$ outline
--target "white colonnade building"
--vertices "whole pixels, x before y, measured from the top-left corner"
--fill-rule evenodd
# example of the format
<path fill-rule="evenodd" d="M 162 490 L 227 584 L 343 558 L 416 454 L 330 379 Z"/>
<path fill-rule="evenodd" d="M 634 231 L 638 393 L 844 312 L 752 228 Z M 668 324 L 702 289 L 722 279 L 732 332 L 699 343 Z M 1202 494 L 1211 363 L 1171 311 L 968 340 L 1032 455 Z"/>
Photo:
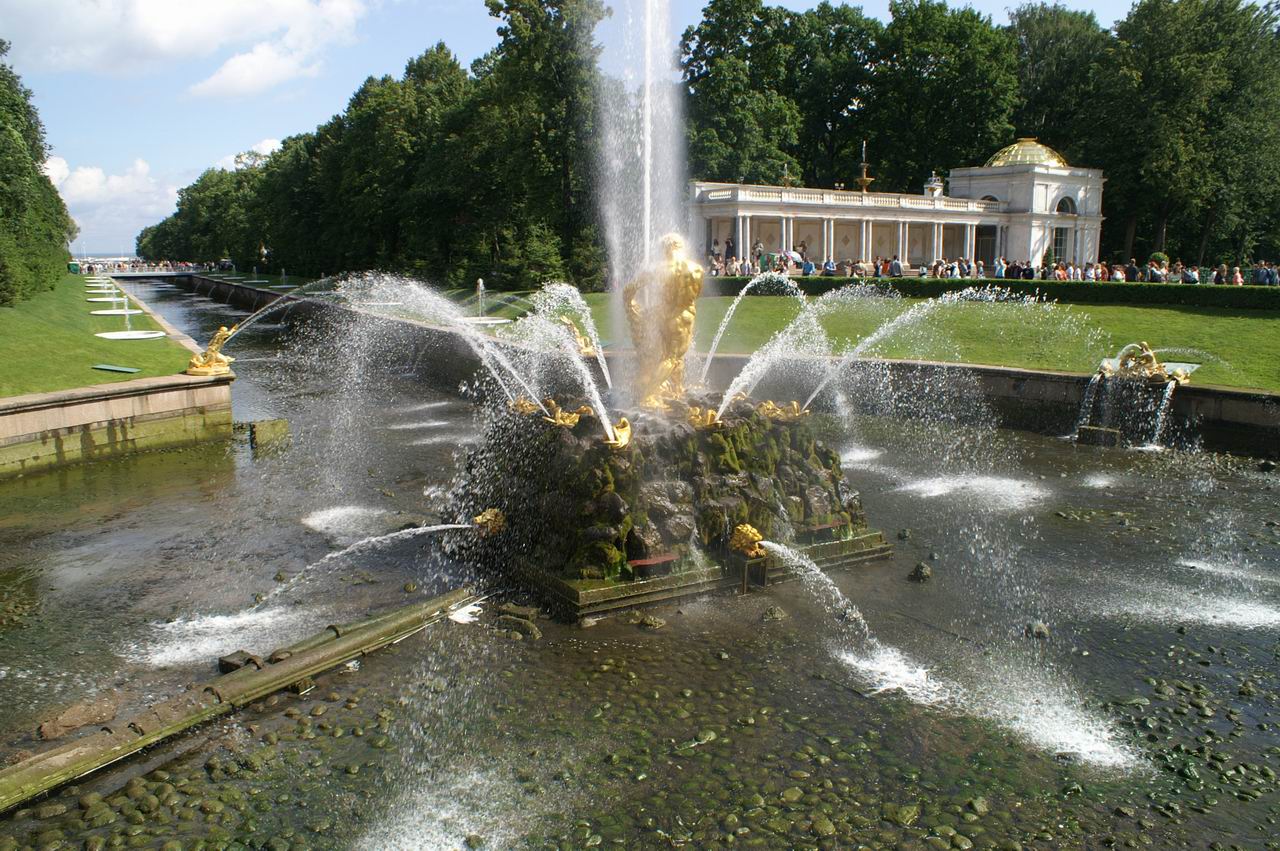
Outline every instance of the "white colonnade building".
<path fill-rule="evenodd" d="M 1098 261 L 1103 177 L 1101 170 L 1069 166 L 1058 153 L 1032 139 L 1021 139 L 993 155 L 984 166 L 952 169 L 946 194 L 941 179 L 932 178 L 920 195 L 703 182 L 691 181 L 692 233 L 704 236 L 707 255 L 717 243 L 722 254 L 731 237 L 737 258 L 759 241 L 766 253 L 795 250 L 804 242 L 809 259 L 863 262 L 897 255 L 908 266 L 926 265 L 939 258 L 970 258 L 991 265 L 997 256 L 1040 264 L 1050 249 L 1058 262 L 1088 263 Z"/>

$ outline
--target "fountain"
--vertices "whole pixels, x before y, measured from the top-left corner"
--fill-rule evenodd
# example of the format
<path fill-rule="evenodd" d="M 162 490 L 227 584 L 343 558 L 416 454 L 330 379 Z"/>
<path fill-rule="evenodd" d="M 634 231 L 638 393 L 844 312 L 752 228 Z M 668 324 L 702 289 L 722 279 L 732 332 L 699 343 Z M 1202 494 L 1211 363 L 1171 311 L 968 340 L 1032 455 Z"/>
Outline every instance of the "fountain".
<path fill-rule="evenodd" d="M 239 326 L 234 326 L 229 329 L 222 325 L 210 341 L 205 350 L 192 356 L 185 374 L 196 376 L 205 376 L 226 375 L 230 373 L 230 365 L 235 359 L 223 354 L 221 350 L 234 334 L 239 330 Z"/>
<path fill-rule="evenodd" d="M 599 387 L 585 368 L 584 336 L 552 319 L 558 298 L 534 299 L 537 310 L 514 323 L 505 338 L 524 345 L 510 351 L 512 368 L 525 367 L 525 387 L 544 386 L 547 358 L 569 363 L 562 373 L 578 391 L 547 398 L 539 409 L 528 397 L 489 407 L 480 442 L 467 455 L 446 514 L 469 517 L 486 508 L 497 508 L 507 520 L 499 534 L 446 539 L 453 558 L 531 586 L 553 610 L 569 618 L 712 590 L 769 584 L 787 570 L 774 555 L 740 545 L 743 534 L 792 536 L 827 567 L 888 555 L 890 549 L 880 534 L 868 528 L 858 495 L 845 482 L 838 454 L 821 442 L 807 409 L 798 402 L 755 401 L 731 387 L 723 398 L 688 393 L 684 363 L 692 337 L 702 270 L 685 257 L 683 239 L 671 234 L 663 238 L 664 258 L 644 268 L 622 291 L 634 351 L 630 383 L 614 392 L 634 404 L 614 426 Z"/>
<path fill-rule="evenodd" d="M 1107 446 L 1128 445 L 1158 448 L 1163 444 L 1174 392 L 1179 385 L 1188 383 L 1199 363 L 1160 362 L 1156 352 L 1145 341 L 1124 346 L 1114 358 L 1104 359 L 1086 388 L 1072 437 L 1077 443 Z"/>
<path fill-rule="evenodd" d="M 1000 431 L 965 373 L 886 364 L 889 343 L 920 339 L 947 310 L 1001 297 L 979 290 L 903 308 L 894 296 L 854 285 L 811 300 L 778 281 L 799 314 L 726 382 L 730 357 L 710 366 L 747 291 L 740 291 L 716 331 L 707 363 L 688 368 L 702 272 L 685 255 L 680 220 L 662 205 L 683 187 L 663 169 L 677 160 L 661 2 L 643 6 L 643 66 L 632 111 L 605 112 L 619 143 L 606 153 L 615 326 L 606 346 L 580 293 L 552 283 L 527 300 L 477 289 L 475 305 L 400 276 L 371 274 L 322 281 L 217 333 L 190 365 L 196 375 L 226 373 L 233 339 L 246 346 L 238 370 L 281 352 L 243 332 L 272 310 L 332 303 L 341 309 L 299 309 L 323 319 L 270 374 L 302 437 L 283 459 L 240 458 L 219 486 L 197 466 L 183 500 L 183 464 L 165 463 L 163 490 L 119 464 L 68 474 L 93 476 L 61 528 L 51 511 L 17 548 L 5 514 L 5 552 L 35 560 L 75 655 L 100 632 L 115 643 L 56 689 L 111 691 L 136 676 L 149 698 L 193 680 L 195 665 L 241 666 L 141 715 L 130 713 L 19 766 L 0 782 L 0 807 L 12 805 L 204 719 L 242 709 L 244 717 L 23 809 L 0 828 L 0 850 L 72 842 L 90 847 L 163 842 L 342 847 L 973 847 L 1185 846 L 1212 836 L 1244 845 L 1272 836 L 1274 729 L 1274 657 L 1274 499 L 1265 478 L 1226 460 L 1078 451 L 1064 442 Z M 1135 443 L 1162 439 L 1175 391 L 1195 366 L 1159 362 L 1159 350 L 1135 343 L 1097 373 L 1086 392 L 1079 425 L 1121 419 L 1127 392 L 1152 403 Z M 201 621 L 263 656 L 198 647 L 190 657 L 134 641 L 127 630 L 140 621 L 169 637 Z M 893 554 L 845 473 L 854 468 L 881 518 L 902 518 L 898 559 L 846 581 L 832 569 Z M 0 657 L 9 714 L 23 712 L 47 648 Z M 417 584 L 478 581 L 504 596 L 479 622 L 470 593 L 419 601 Z M 243 634 L 249 622 L 299 630 L 305 618 L 336 625 L 291 646 Z M 847 345 L 824 330 L 823 320 L 844 309 L 871 312 L 876 321 Z M 419 396 L 425 376 L 455 385 L 465 370 L 473 420 L 455 400 Z M 674 600 L 680 618 L 594 616 Z M 77 581 L 97 562 L 113 571 L 109 594 L 66 606 L 104 583 Z M 553 612 L 595 630 L 584 634 L 540 619 L 521 585 Z M 215 521 L 187 529 L 189 506 L 218 499 Z M 404 439 L 416 429 L 450 425 L 442 447 Z M 440 626 L 396 653 L 362 658 L 431 624 Z M 333 515 L 382 517 L 337 537 Z M 329 612 L 390 602 L 403 608 L 389 616 Z M 71 540 L 66 564 L 48 563 L 57 539 Z M 84 747 L 70 774 L 48 769 Z M 170 587 L 191 554 L 191 583 Z M 790 579 L 764 595 L 726 597 Z M 154 572 L 129 574 L 154 553 Z"/>

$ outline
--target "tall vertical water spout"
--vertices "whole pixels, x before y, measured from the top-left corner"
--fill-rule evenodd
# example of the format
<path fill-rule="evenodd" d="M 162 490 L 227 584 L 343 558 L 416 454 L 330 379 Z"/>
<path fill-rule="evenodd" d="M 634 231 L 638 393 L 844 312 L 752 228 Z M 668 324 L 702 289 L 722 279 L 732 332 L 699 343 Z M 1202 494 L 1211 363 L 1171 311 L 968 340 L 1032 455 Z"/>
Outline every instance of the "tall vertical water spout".
<path fill-rule="evenodd" d="M 664 233 L 686 233 L 687 216 L 685 210 L 686 176 L 677 36 L 671 25 L 670 0 L 619 0 L 603 41 L 602 73 L 599 79 L 601 126 L 598 199 L 608 258 L 608 281 L 614 297 L 612 340 L 628 339 L 621 302 L 622 287 L 656 256 L 656 242 Z M 693 257 L 701 253 L 700 243 L 694 241 Z"/>
<path fill-rule="evenodd" d="M 671 27 L 669 0 L 620 0 L 617 16 L 603 43 L 601 86 L 600 204 L 610 264 L 611 285 L 616 289 L 655 254 L 656 240 L 667 232 L 685 233 L 685 165 L 677 35 Z"/>

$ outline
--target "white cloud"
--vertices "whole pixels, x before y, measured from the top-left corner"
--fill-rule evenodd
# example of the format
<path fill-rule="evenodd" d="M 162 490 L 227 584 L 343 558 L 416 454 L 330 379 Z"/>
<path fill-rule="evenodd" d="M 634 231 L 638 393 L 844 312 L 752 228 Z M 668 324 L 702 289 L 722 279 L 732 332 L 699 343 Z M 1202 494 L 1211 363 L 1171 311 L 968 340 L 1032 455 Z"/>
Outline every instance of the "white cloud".
<path fill-rule="evenodd" d="M 368 0 L 64 0 L 0 0 L 5 20 L 5 37 L 13 43 L 13 61 L 19 66 L 42 70 L 86 70 L 107 73 L 131 73 L 169 63 L 209 57 L 228 49 L 238 50 L 209 77 L 190 87 L 190 93 L 201 96 L 240 96 L 255 94 L 289 80 L 318 73 L 320 56 L 327 47 L 352 40 L 358 21 L 368 12 Z"/>
<path fill-rule="evenodd" d="M 264 156 L 268 156 L 280 148 L 281 140 L 272 138 L 266 138 L 251 146 L 248 151 Z M 237 161 L 240 153 L 227 155 L 221 158 L 215 163 L 216 167 L 228 171 L 235 170 L 240 165 Z"/>
<path fill-rule="evenodd" d="M 177 200 L 177 187 L 170 182 L 157 179 L 144 159 L 136 159 L 122 174 L 109 174 L 98 166 L 78 166 L 73 169 L 63 157 L 53 156 L 45 163 L 44 170 L 61 195 L 81 229 L 79 244 L 93 250 L 111 250 L 132 249 L 137 232 L 144 226 L 155 222 L 172 212 Z"/>
<path fill-rule="evenodd" d="M 258 94 L 286 81 L 301 77 L 312 77 L 318 74 L 320 66 L 308 62 L 308 54 L 298 52 L 282 52 L 277 45 L 267 42 L 263 42 L 255 45 L 249 52 L 236 54 L 230 58 L 210 77 L 190 87 L 190 94 L 205 97 L 239 97 Z"/>

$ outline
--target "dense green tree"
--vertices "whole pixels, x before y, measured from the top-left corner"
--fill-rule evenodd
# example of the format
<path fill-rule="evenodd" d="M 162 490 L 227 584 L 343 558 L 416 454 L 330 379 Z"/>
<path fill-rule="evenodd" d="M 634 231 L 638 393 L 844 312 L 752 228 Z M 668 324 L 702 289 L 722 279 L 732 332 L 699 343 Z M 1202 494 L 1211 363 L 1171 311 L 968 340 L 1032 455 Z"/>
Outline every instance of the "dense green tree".
<path fill-rule="evenodd" d="M 855 173 L 861 152 L 860 143 L 869 130 L 865 113 L 874 96 L 873 77 L 876 64 L 877 41 L 883 29 L 877 20 L 865 16 L 859 8 L 848 6 L 833 6 L 824 0 L 815 9 L 792 16 L 789 39 L 794 48 L 792 59 L 788 64 L 787 87 L 799 116 L 796 156 L 807 185 L 826 187 Z"/>
<path fill-rule="evenodd" d="M 1266 227 L 1266 199 L 1271 196 L 1279 153 L 1270 117 L 1258 114 L 1262 104 L 1273 103 L 1280 92 L 1273 64 L 1260 60 L 1276 49 L 1274 12 L 1235 0 L 1141 0 L 1115 29 L 1115 36 L 1097 68 L 1102 103 L 1111 120 L 1098 135 L 1093 162 L 1107 171 L 1108 185 L 1104 198 L 1109 219 L 1108 243 L 1122 255 L 1141 255 L 1154 250 L 1200 258 L 1216 242 L 1220 251 L 1235 240 L 1234 258 L 1247 257 L 1252 242 Z M 1260 201 L 1243 219 L 1240 214 L 1251 197 Z M 1180 224 L 1185 236 L 1170 232 L 1170 224 Z"/>
<path fill-rule="evenodd" d="M 683 74 L 689 93 L 689 158 L 693 172 L 706 179 L 758 183 L 778 183 L 801 178 L 801 165 L 793 153 L 800 140 L 801 117 L 796 103 L 787 93 L 788 62 L 794 49 L 789 36 L 790 13 L 783 9 L 764 6 L 762 0 L 710 0 L 699 25 L 687 29 L 682 38 Z"/>
<path fill-rule="evenodd" d="M 1241 263 L 1248 261 L 1255 245 L 1267 242 L 1272 252 L 1276 249 L 1277 220 L 1273 212 L 1280 201 L 1280 127 L 1266 105 L 1280 103 L 1280 65 L 1258 58 L 1274 56 L 1280 45 L 1276 27 L 1280 21 L 1276 7 L 1229 4 L 1223 15 L 1222 27 L 1228 83 L 1210 103 L 1208 120 L 1209 152 L 1208 180 L 1203 201 L 1193 208 L 1185 208 L 1175 219 L 1179 248 L 1186 258 L 1203 263 L 1208 257 L 1229 258 Z"/>
<path fill-rule="evenodd" d="M 1096 133 L 1099 122 L 1107 119 L 1098 100 L 1096 66 L 1111 42 L 1109 33 L 1099 25 L 1093 13 L 1072 10 L 1058 4 L 1028 3 L 1011 10 L 1009 29 L 1016 49 L 1019 97 L 1012 119 L 1017 135 L 1034 137 L 1064 154 L 1069 162 L 1079 162 L 1086 153 L 1085 142 Z"/>
<path fill-rule="evenodd" d="M 600 0 L 484 0 L 491 14 L 500 20 L 498 60 L 490 76 L 496 101 L 508 115 L 508 153 L 520 151 L 523 159 L 523 193 L 535 220 L 549 223 L 559 237 L 561 258 L 566 260 L 594 214 L 589 166 L 594 160 L 598 119 L 596 101 L 599 47 L 593 33 L 608 11 Z"/>
<path fill-rule="evenodd" d="M 54 285 L 66 270 L 67 246 L 76 235 L 76 228 L 56 190 L 42 169 L 48 153 L 43 126 L 32 101 L 32 94 L 9 65 L 0 61 L 0 305 L 8 305 Z M 7 54 L 10 44 L 0 39 L 0 60 Z"/>
<path fill-rule="evenodd" d="M 874 78 L 874 97 L 869 109 L 879 176 L 877 188 L 886 191 L 917 191 L 933 170 L 980 163 L 1013 136 L 1012 114 L 1018 98 L 1017 63 L 1010 35 L 970 7 L 950 9 L 940 0 L 890 0 L 891 19 L 879 40 Z"/>

